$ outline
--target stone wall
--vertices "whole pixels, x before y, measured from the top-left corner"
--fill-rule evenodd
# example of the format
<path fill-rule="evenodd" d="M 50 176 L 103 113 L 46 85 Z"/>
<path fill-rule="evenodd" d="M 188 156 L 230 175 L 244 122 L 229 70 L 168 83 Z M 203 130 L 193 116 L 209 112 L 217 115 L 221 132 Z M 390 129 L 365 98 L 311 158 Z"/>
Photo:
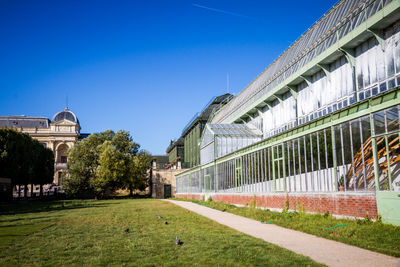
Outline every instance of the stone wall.
<path fill-rule="evenodd" d="M 222 202 L 233 204 L 248 205 L 255 199 L 257 207 L 275 209 L 282 209 L 285 207 L 287 199 L 289 202 L 289 210 L 298 210 L 299 204 L 304 208 L 305 212 L 312 212 L 323 213 L 327 211 L 334 215 L 348 216 L 361 218 L 367 215 L 371 218 L 376 219 L 378 215 L 377 209 L 376 196 L 374 192 L 368 193 L 344 193 L 338 192 L 336 193 L 327 193 L 323 194 L 319 193 L 289 193 L 287 196 L 285 193 L 263 194 L 258 195 L 244 194 L 210 194 L 213 201 Z M 199 200 L 205 199 L 204 198 L 203 194 L 177 194 L 176 197 L 181 198 Z"/>
<path fill-rule="evenodd" d="M 152 189 L 152 197 L 155 198 L 164 198 L 164 185 L 171 185 L 171 193 L 172 197 L 175 197 L 176 188 L 176 184 L 175 175 L 185 170 L 183 169 L 152 169 L 151 171 Z"/>

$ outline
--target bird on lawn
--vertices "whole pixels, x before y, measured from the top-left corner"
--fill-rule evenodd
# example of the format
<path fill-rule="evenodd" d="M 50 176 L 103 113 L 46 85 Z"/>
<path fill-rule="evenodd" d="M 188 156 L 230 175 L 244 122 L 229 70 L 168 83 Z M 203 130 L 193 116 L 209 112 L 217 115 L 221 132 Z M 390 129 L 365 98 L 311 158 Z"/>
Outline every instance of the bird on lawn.
<path fill-rule="evenodd" d="M 123 231 L 126 233 L 129 233 L 129 228 L 127 228 Z"/>
<path fill-rule="evenodd" d="M 176 243 L 177 245 L 181 245 L 184 243 L 181 241 L 180 240 L 176 235 Z"/>
<path fill-rule="evenodd" d="M 163 223 L 167 225 L 169 223 L 167 221 L 163 221 L 165 222 Z"/>
<path fill-rule="evenodd" d="M 158 214 L 157 216 L 159 220 L 160 218 L 161 220 L 162 216 Z"/>

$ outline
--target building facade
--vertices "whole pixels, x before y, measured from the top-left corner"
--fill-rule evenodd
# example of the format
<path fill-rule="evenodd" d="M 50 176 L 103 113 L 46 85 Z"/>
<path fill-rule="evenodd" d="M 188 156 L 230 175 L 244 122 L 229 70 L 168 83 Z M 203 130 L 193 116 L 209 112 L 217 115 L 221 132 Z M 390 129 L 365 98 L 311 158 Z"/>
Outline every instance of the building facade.
<path fill-rule="evenodd" d="M 170 164 L 172 165 L 170 166 L 174 166 L 180 161 L 181 163 L 184 162 L 184 141 L 183 137 L 180 137 L 178 140 L 174 141 L 171 140 L 170 144 L 167 149 L 166 152 L 168 156 L 169 165 Z"/>
<path fill-rule="evenodd" d="M 157 198 L 162 199 L 174 197 L 176 196 L 176 185 L 175 176 L 184 170 L 180 167 L 180 161 L 172 168 L 168 164 L 168 156 L 153 156 L 151 163 L 150 175 L 151 183 L 151 194 L 152 198 Z"/>
<path fill-rule="evenodd" d="M 200 147 L 201 137 L 206 124 L 216 112 L 229 102 L 234 96 L 230 94 L 224 94 L 216 97 L 213 97 L 201 111 L 195 114 L 195 115 L 184 128 L 182 132 L 181 138 L 183 138 L 183 142 L 184 158 L 183 165 L 185 168 L 189 168 L 200 165 Z"/>
<path fill-rule="evenodd" d="M 293 210 L 300 204 L 309 212 L 329 212 L 339 215 L 376 218 L 380 214 L 385 222 L 400 224 L 400 145 L 399 141 L 400 133 L 400 0 L 343 0 L 337 4 L 318 21 L 237 96 L 216 113 L 209 126 L 209 134 L 203 136 L 201 150 L 201 165 L 177 175 L 177 196 L 201 198 L 204 194 L 214 199 L 239 204 L 248 203 L 254 198 L 259 206 L 281 209 L 288 200 Z M 257 129 L 262 133 L 258 141 L 254 132 L 239 136 L 237 130 L 221 134 L 218 129 L 230 129 L 234 124 Z"/>
<path fill-rule="evenodd" d="M 67 151 L 80 139 L 88 135 L 86 134 L 80 134 L 81 129 L 79 121 L 75 114 L 67 108 L 65 109 L 55 114 L 51 120 L 43 117 L 19 116 L 0 116 L 0 127 L 4 127 L 13 128 L 20 132 L 27 133 L 33 138 L 37 140 L 45 146 L 53 150 L 55 159 L 55 170 L 53 183 L 57 185 L 62 185 L 63 172 L 65 172 L 67 168 Z"/>

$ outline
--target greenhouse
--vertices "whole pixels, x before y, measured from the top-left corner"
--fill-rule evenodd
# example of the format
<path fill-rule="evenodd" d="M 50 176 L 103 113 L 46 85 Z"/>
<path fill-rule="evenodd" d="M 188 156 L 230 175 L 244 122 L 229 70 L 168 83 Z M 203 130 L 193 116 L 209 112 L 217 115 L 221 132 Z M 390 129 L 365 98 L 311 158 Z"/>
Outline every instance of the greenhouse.
<path fill-rule="evenodd" d="M 201 165 L 204 165 L 213 161 L 216 159 L 259 141 L 262 139 L 262 132 L 253 126 L 249 125 L 250 126 L 239 124 L 207 124 L 203 136 L 200 147 Z"/>
<path fill-rule="evenodd" d="M 379 1 L 342 0 L 319 20 L 263 72 L 238 95 L 216 113 L 210 120 L 202 140 L 200 165 L 177 175 L 177 193 L 189 197 L 196 197 L 200 194 L 231 203 L 246 204 L 253 196 L 266 207 L 282 208 L 284 202 L 292 199 L 297 203 L 302 202 L 311 211 L 327 210 L 334 214 L 363 217 L 367 215 L 373 218 L 381 215 L 386 222 L 400 224 L 400 194 L 400 146 L 399 142 L 400 66 L 400 2 L 387 0 Z M 254 135 L 254 139 L 226 133 L 236 127 L 248 127 Z"/>

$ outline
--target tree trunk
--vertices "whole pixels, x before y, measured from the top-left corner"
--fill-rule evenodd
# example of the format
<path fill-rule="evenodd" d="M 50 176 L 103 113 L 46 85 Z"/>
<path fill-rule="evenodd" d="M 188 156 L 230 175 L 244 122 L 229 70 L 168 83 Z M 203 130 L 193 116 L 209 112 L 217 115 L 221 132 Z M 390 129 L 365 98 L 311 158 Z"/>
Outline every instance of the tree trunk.
<path fill-rule="evenodd" d="M 28 187 L 26 183 L 24 186 L 24 198 L 27 198 L 27 191 Z"/>
<path fill-rule="evenodd" d="M 131 185 L 129 188 L 130 193 L 129 196 L 132 197 L 133 195 L 133 189 Z"/>
<path fill-rule="evenodd" d="M 43 197 L 43 186 L 44 185 L 40 184 L 40 194 L 39 192 L 40 197 Z"/>
<path fill-rule="evenodd" d="M 21 185 L 18 185 L 18 198 L 22 197 L 21 196 Z"/>
<path fill-rule="evenodd" d="M 31 187 L 31 196 L 30 196 L 32 199 L 33 195 L 33 191 L 34 185 L 32 182 Z"/>

